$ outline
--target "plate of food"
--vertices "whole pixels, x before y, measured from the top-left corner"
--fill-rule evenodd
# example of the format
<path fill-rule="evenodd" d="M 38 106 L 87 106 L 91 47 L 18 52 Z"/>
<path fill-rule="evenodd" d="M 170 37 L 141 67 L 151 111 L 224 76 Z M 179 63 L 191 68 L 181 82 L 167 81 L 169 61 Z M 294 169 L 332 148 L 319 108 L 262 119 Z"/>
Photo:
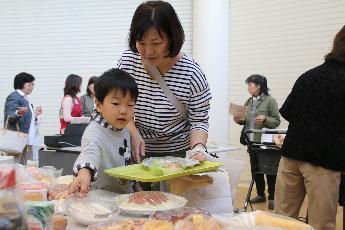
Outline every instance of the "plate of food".
<path fill-rule="evenodd" d="M 188 201 L 184 198 L 173 194 L 156 191 L 141 191 L 136 193 L 120 195 L 116 197 L 116 201 L 121 212 L 126 214 L 138 216 L 145 216 L 151 215 L 155 212 L 169 210 L 184 207 Z"/>

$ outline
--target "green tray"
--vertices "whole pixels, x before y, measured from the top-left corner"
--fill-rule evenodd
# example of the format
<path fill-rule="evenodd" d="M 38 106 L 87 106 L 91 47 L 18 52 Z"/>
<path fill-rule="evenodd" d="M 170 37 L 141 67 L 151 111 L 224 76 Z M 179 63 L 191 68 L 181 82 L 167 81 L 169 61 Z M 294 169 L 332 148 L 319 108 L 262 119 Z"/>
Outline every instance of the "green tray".
<path fill-rule="evenodd" d="M 204 172 L 217 170 L 223 163 L 217 162 L 205 161 L 200 165 L 180 172 L 168 174 L 161 176 L 155 176 L 150 173 L 149 169 L 145 168 L 142 164 L 138 164 L 108 169 L 104 172 L 109 175 L 114 177 L 145 182 L 157 182 L 165 180 L 194 174 Z"/>

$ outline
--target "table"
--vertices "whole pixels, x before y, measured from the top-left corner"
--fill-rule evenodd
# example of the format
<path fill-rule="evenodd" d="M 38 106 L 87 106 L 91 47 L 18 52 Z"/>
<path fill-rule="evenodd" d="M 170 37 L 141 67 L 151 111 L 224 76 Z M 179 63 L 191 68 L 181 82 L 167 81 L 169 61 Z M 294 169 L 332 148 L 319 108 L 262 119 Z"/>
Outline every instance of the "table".
<path fill-rule="evenodd" d="M 235 146 L 217 146 L 217 148 L 210 148 L 206 149 L 208 150 L 208 153 L 212 154 L 210 155 L 215 155 L 217 158 L 219 153 L 225 153 L 233 151 L 239 150 L 242 148 Z"/>

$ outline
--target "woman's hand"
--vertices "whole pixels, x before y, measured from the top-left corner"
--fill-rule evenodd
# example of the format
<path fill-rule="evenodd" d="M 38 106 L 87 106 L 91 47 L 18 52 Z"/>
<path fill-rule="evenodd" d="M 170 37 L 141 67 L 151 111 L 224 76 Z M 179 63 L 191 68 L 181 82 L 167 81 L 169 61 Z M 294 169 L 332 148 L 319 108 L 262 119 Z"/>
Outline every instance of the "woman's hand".
<path fill-rule="evenodd" d="M 140 134 L 138 133 L 134 134 L 136 135 L 131 135 L 132 153 L 132 158 L 134 162 L 139 163 L 140 163 L 141 159 L 141 156 L 145 156 L 145 144 L 144 140 Z"/>
<path fill-rule="evenodd" d="M 17 115 L 22 116 L 27 112 L 28 108 L 29 107 L 17 107 Z"/>
<path fill-rule="evenodd" d="M 265 122 L 266 118 L 264 115 L 259 115 L 257 116 L 256 116 L 254 120 L 255 122 L 255 124 L 263 124 Z"/>
<path fill-rule="evenodd" d="M 41 106 L 38 106 L 35 110 L 35 115 L 36 117 L 40 115 L 40 113 L 41 115 L 43 111 Z"/>

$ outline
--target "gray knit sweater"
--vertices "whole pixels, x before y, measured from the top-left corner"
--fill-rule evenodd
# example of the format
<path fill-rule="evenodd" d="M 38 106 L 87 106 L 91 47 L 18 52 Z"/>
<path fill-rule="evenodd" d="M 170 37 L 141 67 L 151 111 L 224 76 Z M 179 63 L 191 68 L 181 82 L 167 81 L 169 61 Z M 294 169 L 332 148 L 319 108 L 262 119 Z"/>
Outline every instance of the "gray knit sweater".
<path fill-rule="evenodd" d="M 73 168 L 75 176 L 81 168 L 89 168 L 92 173 L 92 181 L 95 181 L 93 187 L 119 193 L 127 193 L 132 192 L 132 188 L 128 182 L 122 185 L 117 178 L 111 177 L 104 173 L 105 168 L 106 169 L 128 165 L 131 161 L 130 146 L 130 137 L 127 127 L 121 130 L 117 130 L 108 125 L 104 125 L 104 123 L 92 120 L 86 129 L 82 137 L 81 146 L 81 152 L 76 161 Z"/>

